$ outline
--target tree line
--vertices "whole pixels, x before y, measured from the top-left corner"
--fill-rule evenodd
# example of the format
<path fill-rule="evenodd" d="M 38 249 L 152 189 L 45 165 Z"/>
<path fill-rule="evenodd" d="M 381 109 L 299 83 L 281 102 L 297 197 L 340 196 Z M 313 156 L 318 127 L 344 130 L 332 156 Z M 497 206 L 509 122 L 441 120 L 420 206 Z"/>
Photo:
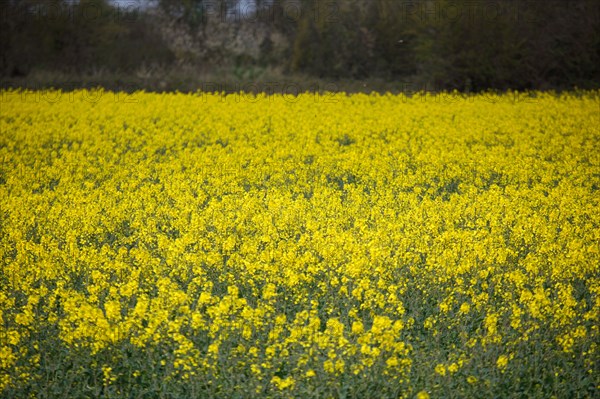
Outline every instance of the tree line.
<path fill-rule="evenodd" d="M 103 0 L 1 0 L 0 75 L 3 79 L 25 79 L 34 72 L 47 71 L 76 76 L 102 71 L 119 75 L 140 74 L 140 70 L 181 70 L 188 74 L 227 71 L 229 75 L 243 79 L 252 79 L 254 71 L 274 69 L 285 75 L 299 75 L 332 80 L 360 80 L 377 78 L 387 81 L 410 79 L 434 89 L 456 89 L 466 91 L 493 89 L 554 89 L 598 87 L 600 80 L 600 3 L 596 0 L 557 0 L 535 1 L 487 0 L 164 0 L 111 2 Z"/>

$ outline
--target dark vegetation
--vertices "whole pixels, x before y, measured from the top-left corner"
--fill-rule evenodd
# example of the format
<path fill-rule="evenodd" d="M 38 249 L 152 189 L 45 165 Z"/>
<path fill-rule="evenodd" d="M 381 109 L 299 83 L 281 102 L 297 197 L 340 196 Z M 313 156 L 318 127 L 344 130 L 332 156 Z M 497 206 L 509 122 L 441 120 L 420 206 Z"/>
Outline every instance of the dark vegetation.
<path fill-rule="evenodd" d="M 596 0 L 549 0 L 545 1 L 475 0 L 169 0 L 110 2 L 106 0 L 0 0 L 0 83 L 2 87 L 58 87 L 66 89 L 98 85 L 123 90 L 240 91 L 355 91 L 458 90 L 462 91 L 597 88 L 600 81 L 600 3 Z"/>

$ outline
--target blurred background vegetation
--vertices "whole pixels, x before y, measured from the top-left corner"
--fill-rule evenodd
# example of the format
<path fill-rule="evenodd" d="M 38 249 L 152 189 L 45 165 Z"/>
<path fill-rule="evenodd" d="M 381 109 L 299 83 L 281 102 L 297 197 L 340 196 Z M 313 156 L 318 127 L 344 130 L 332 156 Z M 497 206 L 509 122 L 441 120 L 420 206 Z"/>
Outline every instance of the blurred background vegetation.
<path fill-rule="evenodd" d="M 100 85 L 114 90 L 247 91 L 278 91 L 335 90 L 358 91 L 456 90 L 460 91 L 595 88 L 600 87 L 600 0 L 547 0 L 543 1 L 481 0 L 78 0 L 0 0 L 0 84 L 4 87 L 51 87 L 70 88 Z"/>

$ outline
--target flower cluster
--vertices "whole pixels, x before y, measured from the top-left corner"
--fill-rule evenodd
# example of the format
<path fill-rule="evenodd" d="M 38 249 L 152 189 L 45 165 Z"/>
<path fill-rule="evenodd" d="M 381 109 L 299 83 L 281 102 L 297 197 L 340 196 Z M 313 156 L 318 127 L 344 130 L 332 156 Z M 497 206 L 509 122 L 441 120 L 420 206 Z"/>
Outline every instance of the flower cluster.
<path fill-rule="evenodd" d="M 227 101 L 227 95 L 133 93 L 136 103 L 124 103 L 101 91 L 75 91 L 57 102 L 21 101 L 36 93 L 12 90 L 1 92 L 0 137 L 0 394 L 20 398 L 32 392 L 48 395 L 128 397 L 169 395 L 175 397 L 500 397 L 512 388 L 533 397 L 580 397 L 599 393 L 600 221 L 599 93 L 528 93 L 528 101 L 514 101 L 513 95 L 471 95 L 454 102 L 439 102 L 433 94 L 399 95 L 330 94 L 330 102 L 316 102 L 312 94 L 301 94 L 292 102 L 277 94 L 259 101 Z"/>

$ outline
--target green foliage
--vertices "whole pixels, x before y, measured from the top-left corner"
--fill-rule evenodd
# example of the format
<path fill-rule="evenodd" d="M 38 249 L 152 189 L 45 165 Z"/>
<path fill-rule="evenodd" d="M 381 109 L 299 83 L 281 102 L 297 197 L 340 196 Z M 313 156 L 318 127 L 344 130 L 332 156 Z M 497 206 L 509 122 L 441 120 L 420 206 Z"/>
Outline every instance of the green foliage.
<path fill-rule="evenodd" d="M 523 89 L 557 87 L 564 88 L 573 85 L 587 86 L 600 76 L 600 69 L 589 64 L 592 58 L 596 64 L 600 63 L 600 54 L 597 40 L 600 26 L 600 10 L 596 3 L 586 0 L 568 2 L 556 1 L 517 3 L 486 0 L 478 2 L 440 0 L 423 4 L 417 12 L 411 13 L 416 35 L 415 58 L 421 78 L 437 89 L 457 88 L 463 90 L 482 90 L 488 88 L 509 89 Z"/>
<path fill-rule="evenodd" d="M 7 76 L 26 75 L 35 69 L 50 70 L 57 70 L 75 74 L 106 68 L 115 71 L 132 71 L 141 64 L 159 64 L 170 63 L 173 59 L 171 52 L 163 42 L 149 17 L 142 18 L 139 12 L 113 8 L 106 0 L 84 0 L 71 4 L 63 0 L 32 0 L 25 2 L 1 2 L 1 22 L 7 33 L 0 40 L 0 48 L 2 55 L 0 62 L 0 75 Z"/>
<path fill-rule="evenodd" d="M 253 67 L 270 68 L 325 79 L 383 79 L 387 81 L 409 81 L 416 89 L 478 91 L 489 89 L 551 89 L 596 88 L 600 79 L 600 8 L 596 0 L 556 0 L 523 2 L 488 0 L 425 0 L 410 2 L 391 0 L 302 0 L 298 2 L 283 0 L 256 0 L 257 12 L 253 16 L 240 0 L 159 0 L 153 3 L 158 7 L 142 9 L 116 8 L 107 0 L 30 0 L 16 1 L 2 0 L 0 4 L 0 76 L 12 78 L 26 77 L 35 71 L 61 71 L 75 76 L 104 70 L 131 73 L 143 66 L 158 65 L 169 67 L 185 64 L 193 71 L 201 70 L 234 69 L 237 80 L 241 68 L 249 70 Z M 214 44 L 241 42 L 248 31 L 254 31 L 259 51 L 245 49 L 245 43 L 233 51 Z M 180 81 L 190 81 L 195 77 L 189 76 Z"/>

